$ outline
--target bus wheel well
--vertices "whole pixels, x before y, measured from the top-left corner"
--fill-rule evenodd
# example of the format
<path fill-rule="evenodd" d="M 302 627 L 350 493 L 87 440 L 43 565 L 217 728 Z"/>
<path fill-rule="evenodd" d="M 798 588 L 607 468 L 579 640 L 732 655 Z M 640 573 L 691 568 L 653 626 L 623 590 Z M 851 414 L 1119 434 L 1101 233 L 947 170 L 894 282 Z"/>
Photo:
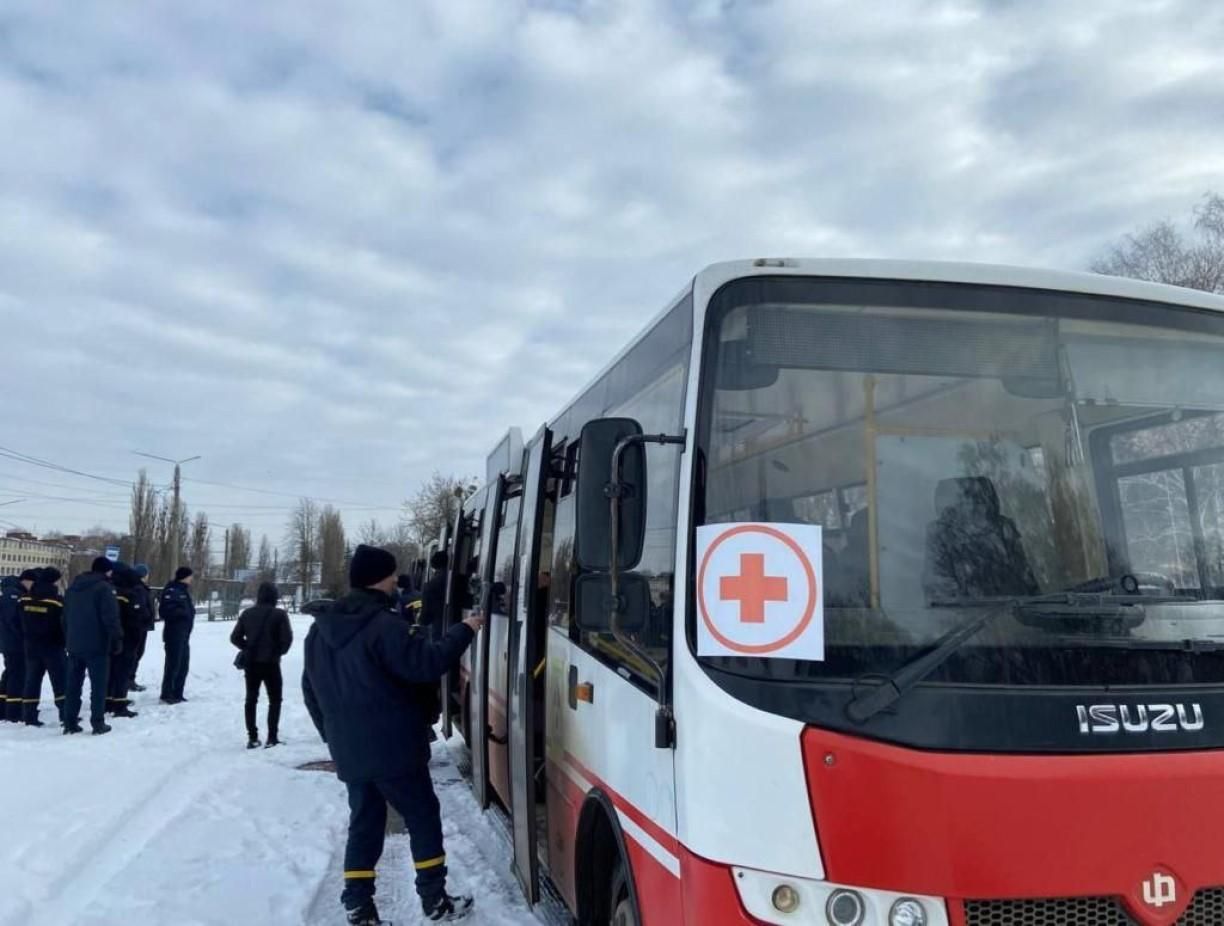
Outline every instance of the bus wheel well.
<path fill-rule="evenodd" d="M 578 920 L 578 926 L 605 926 L 610 920 L 612 899 L 610 895 L 611 877 L 618 863 L 623 867 L 630 897 L 636 910 L 640 911 L 634 878 L 619 821 L 612 800 L 598 788 L 589 793 L 581 812 L 576 835 L 575 879 Z"/>

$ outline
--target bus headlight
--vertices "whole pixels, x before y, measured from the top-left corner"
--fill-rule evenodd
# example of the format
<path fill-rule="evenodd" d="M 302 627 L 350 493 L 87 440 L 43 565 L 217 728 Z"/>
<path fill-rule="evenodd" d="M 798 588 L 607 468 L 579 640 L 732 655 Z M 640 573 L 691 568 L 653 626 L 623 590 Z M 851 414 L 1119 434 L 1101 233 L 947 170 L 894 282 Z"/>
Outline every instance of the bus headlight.
<path fill-rule="evenodd" d="M 928 921 L 925 909 L 919 901 L 913 898 L 902 898 L 893 903 L 889 916 L 889 926 L 927 926 Z"/>
<path fill-rule="evenodd" d="M 865 906 L 862 896 L 856 891 L 844 889 L 840 889 L 831 893 L 826 904 L 826 915 L 830 926 L 861 926 L 865 915 Z"/>

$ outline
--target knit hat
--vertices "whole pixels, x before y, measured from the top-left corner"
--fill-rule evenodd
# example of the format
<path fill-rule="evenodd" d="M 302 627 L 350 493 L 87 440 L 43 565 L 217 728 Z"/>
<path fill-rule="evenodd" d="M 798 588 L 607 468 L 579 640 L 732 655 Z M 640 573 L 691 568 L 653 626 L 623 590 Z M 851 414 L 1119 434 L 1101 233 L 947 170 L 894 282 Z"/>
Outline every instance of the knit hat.
<path fill-rule="evenodd" d="M 394 555 L 383 549 L 362 544 L 357 547 L 353 555 L 349 571 L 350 586 L 354 588 L 368 588 L 397 573 L 398 565 Z"/>
<path fill-rule="evenodd" d="M 149 568 L 146 564 L 138 563 L 134 565 L 132 570 L 134 575 L 139 579 L 146 578 L 149 574 Z"/>
<path fill-rule="evenodd" d="M 193 570 L 189 567 L 185 566 L 181 566 L 176 571 L 174 575 L 174 582 L 181 582 L 194 574 Z"/>
<path fill-rule="evenodd" d="M 114 572 L 114 563 L 105 557 L 98 557 L 93 560 L 91 567 L 91 572 L 105 575 Z"/>
<path fill-rule="evenodd" d="M 40 581 L 49 584 L 53 584 L 59 581 L 62 577 L 61 571 L 54 567 L 45 567 L 38 572 L 36 581 Z"/>
<path fill-rule="evenodd" d="M 31 582 L 36 582 L 39 578 L 39 570 L 31 569 L 26 569 L 20 574 L 19 581 L 24 582 L 28 581 Z"/>

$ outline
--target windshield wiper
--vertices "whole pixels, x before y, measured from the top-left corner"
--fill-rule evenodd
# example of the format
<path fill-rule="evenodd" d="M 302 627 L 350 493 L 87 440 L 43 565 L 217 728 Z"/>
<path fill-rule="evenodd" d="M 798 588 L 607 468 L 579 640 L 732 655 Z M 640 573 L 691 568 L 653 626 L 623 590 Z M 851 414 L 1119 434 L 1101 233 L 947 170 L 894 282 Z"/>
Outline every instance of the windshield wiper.
<path fill-rule="evenodd" d="M 1013 611 L 1018 603 L 1015 599 L 999 603 L 979 617 L 951 631 L 939 639 L 931 650 L 907 663 L 883 679 L 879 685 L 869 691 L 855 695 L 846 707 L 846 714 L 856 723 L 864 723 L 893 705 L 907 692 L 939 668 L 964 644 L 996 619 Z"/>

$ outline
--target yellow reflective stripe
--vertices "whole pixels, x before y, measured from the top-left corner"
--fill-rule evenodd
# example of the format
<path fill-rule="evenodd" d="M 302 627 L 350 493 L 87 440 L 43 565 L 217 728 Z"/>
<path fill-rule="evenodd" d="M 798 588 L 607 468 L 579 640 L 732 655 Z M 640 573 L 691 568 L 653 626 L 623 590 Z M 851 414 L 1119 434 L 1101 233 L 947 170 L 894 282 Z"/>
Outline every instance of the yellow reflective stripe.
<path fill-rule="evenodd" d="M 117 595 L 117 600 L 126 604 L 130 603 L 130 599 L 121 595 Z"/>
<path fill-rule="evenodd" d="M 447 856 L 443 855 L 435 858 L 415 863 L 415 870 L 424 870 L 438 867 L 445 864 Z"/>
<path fill-rule="evenodd" d="M 376 872 L 372 870 L 358 870 L 354 871 L 344 871 L 344 879 L 372 879 L 376 877 Z"/>
<path fill-rule="evenodd" d="M 541 660 L 539 664 L 536 668 L 533 673 L 533 678 L 539 678 L 544 671 L 546 667 L 547 656 Z"/>

